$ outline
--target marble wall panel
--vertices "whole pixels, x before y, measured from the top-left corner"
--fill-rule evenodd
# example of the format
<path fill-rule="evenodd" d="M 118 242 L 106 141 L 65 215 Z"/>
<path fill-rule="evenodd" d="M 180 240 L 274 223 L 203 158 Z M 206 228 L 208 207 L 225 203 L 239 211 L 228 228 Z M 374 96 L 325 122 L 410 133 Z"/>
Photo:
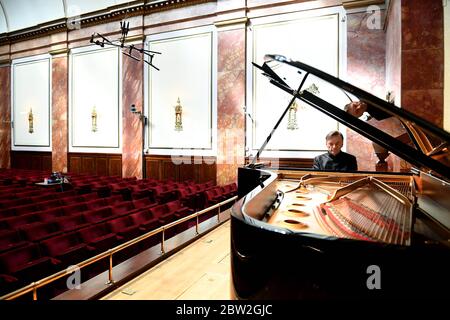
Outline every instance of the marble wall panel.
<path fill-rule="evenodd" d="M 2 66 L 0 69 L 0 133 L 0 168 L 10 168 L 10 161 L 11 139 L 11 100 L 10 95 L 11 89 L 10 85 L 11 85 L 11 66 Z"/>
<path fill-rule="evenodd" d="M 385 76 L 386 36 L 383 29 L 368 29 L 367 20 L 370 14 L 366 12 L 347 14 L 347 80 L 354 85 L 384 99 L 385 93 Z M 351 130 L 347 130 L 347 140 L 345 143 L 347 147 L 347 151 L 357 157 L 358 165 L 358 170 L 363 170 L 374 171 L 378 160 L 374 152 L 371 141 L 358 134 Z"/>
<path fill-rule="evenodd" d="M 67 172 L 68 168 L 68 88 L 68 55 L 60 57 L 53 57 L 52 62 L 52 171 Z"/>
<path fill-rule="evenodd" d="M 218 111 L 218 122 L 217 126 L 218 138 L 217 171 L 217 184 L 221 185 L 237 181 L 237 168 L 244 163 L 245 149 L 245 120 L 243 112 L 243 107 L 245 103 L 245 28 L 240 28 L 235 30 L 222 31 L 218 31 L 218 83 L 217 87 Z"/>
<path fill-rule="evenodd" d="M 133 103 L 138 111 L 143 111 L 143 62 L 134 60 L 124 56 L 122 62 L 122 79 L 123 83 L 122 96 L 122 115 L 123 131 L 122 136 L 123 140 L 122 155 L 122 171 L 123 177 L 134 177 L 143 178 L 142 160 L 142 143 L 143 139 L 142 128 L 143 122 L 140 120 L 138 115 L 130 112 L 130 107 Z"/>

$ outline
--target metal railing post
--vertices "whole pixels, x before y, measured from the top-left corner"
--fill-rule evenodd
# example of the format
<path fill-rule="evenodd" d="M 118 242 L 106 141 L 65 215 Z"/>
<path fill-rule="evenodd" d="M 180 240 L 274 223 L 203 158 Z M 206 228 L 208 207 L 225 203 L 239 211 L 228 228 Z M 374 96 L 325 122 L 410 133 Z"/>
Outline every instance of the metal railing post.
<path fill-rule="evenodd" d="M 220 207 L 221 209 L 220 205 L 218 208 L 217 221 L 219 224 L 220 222 L 220 212 L 221 214 Z"/>
<path fill-rule="evenodd" d="M 165 229 L 164 227 L 161 233 L 161 254 L 164 255 L 165 253 L 164 243 L 165 241 Z"/>
<path fill-rule="evenodd" d="M 37 301 L 37 288 L 36 283 L 33 283 L 34 287 L 33 285 L 33 300 L 36 301 Z"/>
<path fill-rule="evenodd" d="M 109 271 L 108 269 L 109 278 L 108 282 L 105 284 L 110 285 L 114 284 L 113 275 L 113 252 L 110 250 L 111 251 L 109 257 Z"/>
<path fill-rule="evenodd" d="M 199 217 L 197 213 L 196 219 L 196 223 L 195 230 L 197 236 L 199 233 Z"/>

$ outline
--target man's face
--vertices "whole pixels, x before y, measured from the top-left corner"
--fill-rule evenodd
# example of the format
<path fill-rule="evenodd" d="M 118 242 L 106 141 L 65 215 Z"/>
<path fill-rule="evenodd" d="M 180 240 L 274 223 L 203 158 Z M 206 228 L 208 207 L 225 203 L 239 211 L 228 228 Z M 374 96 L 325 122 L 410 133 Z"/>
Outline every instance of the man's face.
<path fill-rule="evenodd" d="M 340 152 L 343 145 L 343 140 L 340 135 L 336 135 L 338 136 L 333 136 L 329 138 L 326 142 L 327 150 L 328 148 L 329 153 L 335 156 Z"/>

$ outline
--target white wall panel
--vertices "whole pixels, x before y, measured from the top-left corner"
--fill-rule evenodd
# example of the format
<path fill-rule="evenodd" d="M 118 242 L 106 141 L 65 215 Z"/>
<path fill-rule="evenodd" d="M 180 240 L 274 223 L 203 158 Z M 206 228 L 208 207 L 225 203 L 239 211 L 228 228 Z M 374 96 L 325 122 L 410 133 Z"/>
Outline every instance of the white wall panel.
<path fill-rule="evenodd" d="M 12 150 L 38 150 L 40 151 L 51 150 L 50 137 L 51 116 L 50 105 L 50 85 L 51 81 L 50 68 L 50 58 L 39 56 L 13 61 L 12 76 L 13 80 L 12 91 L 12 107 L 13 127 Z M 29 118 L 31 111 L 31 120 Z"/>
<path fill-rule="evenodd" d="M 169 154 L 177 150 L 188 149 L 188 153 L 194 154 L 201 150 L 211 153 L 215 152 L 215 141 L 214 134 L 216 117 L 215 116 L 215 93 L 212 88 L 212 84 L 215 79 L 215 44 L 213 32 L 203 28 L 198 30 L 190 30 L 191 34 L 176 32 L 161 35 L 159 39 L 149 40 L 149 49 L 163 53 L 154 57 L 154 63 L 161 71 L 148 67 L 148 90 L 146 94 L 148 104 L 149 126 L 148 135 L 150 153 Z M 175 131 L 175 106 L 178 98 L 180 98 L 182 108 L 182 117 L 183 131 Z"/>
<path fill-rule="evenodd" d="M 70 151 L 83 152 L 121 152 L 121 116 L 120 66 L 119 52 L 115 47 L 101 50 L 91 49 L 76 51 L 71 55 L 70 84 Z M 93 124 L 92 115 L 94 108 L 97 115 L 96 128 Z"/>
<path fill-rule="evenodd" d="M 310 65 L 338 77 L 340 76 L 342 43 L 340 43 L 341 31 L 339 13 L 335 10 L 327 11 L 322 10 L 315 12 L 310 12 L 304 15 L 300 14 L 281 15 L 253 20 L 250 29 L 249 43 L 250 47 L 248 61 L 263 64 L 265 54 L 279 54 Z M 286 115 L 266 148 L 265 156 L 312 156 L 326 150 L 324 137 L 328 132 L 339 128 L 338 123 L 322 113 L 307 105 L 297 100 L 298 107 L 297 114 L 298 130 L 288 130 L 288 113 Z M 253 155 L 262 144 L 289 103 L 291 96 L 269 83 L 268 79 L 262 75 L 260 71 L 249 64 L 249 74 L 248 89 L 252 94 L 248 96 L 247 107 L 255 122 L 248 121 L 248 140 L 250 149 Z M 331 97 L 332 102 L 342 106 L 350 101 L 342 94 L 319 80 L 310 78 L 303 88 L 308 87 L 312 82 L 318 86 L 321 96 Z M 291 85 L 297 89 L 301 78 L 297 75 L 298 80 L 292 81 Z M 295 75 L 288 80 L 295 79 Z"/>

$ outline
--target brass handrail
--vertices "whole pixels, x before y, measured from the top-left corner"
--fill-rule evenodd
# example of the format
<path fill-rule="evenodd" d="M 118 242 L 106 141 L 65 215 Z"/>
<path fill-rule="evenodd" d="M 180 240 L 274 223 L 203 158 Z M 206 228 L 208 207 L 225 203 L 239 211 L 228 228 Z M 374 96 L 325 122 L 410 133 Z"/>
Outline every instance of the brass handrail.
<path fill-rule="evenodd" d="M 126 242 L 77 264 L 76 266 L 81 269 L 87 266 L 105 258 L 110 257 L 109 276 L 109 281 L 107 284 L 109 285 L 114 283 L 112 275 L 113 264 L 112 263 L 112 255 L 130 246 L 161 232 L 163 233 L 161 244 L 162 249 L 160 253 L 165 254 L 163 243 L 164 243 L 164 231 L 170 228 L 196 217 L 196 234 L 198 234 L 198 216 L 217 208 L 219 208 L 219 215 L 220 213 L 220 207 L 228 203 L 237 200 L 237 195 L 212 206 L 167 224 Z M 45 286 L 65 276 L 70 273 L 66 269 L 58 272 L 47 277 L 32 283 L 24 287 L 0 297 L 0 300 L 12 300 L 30 292 L 33 292 L 33 300 L 37 300 L 37 289 Z"/>

